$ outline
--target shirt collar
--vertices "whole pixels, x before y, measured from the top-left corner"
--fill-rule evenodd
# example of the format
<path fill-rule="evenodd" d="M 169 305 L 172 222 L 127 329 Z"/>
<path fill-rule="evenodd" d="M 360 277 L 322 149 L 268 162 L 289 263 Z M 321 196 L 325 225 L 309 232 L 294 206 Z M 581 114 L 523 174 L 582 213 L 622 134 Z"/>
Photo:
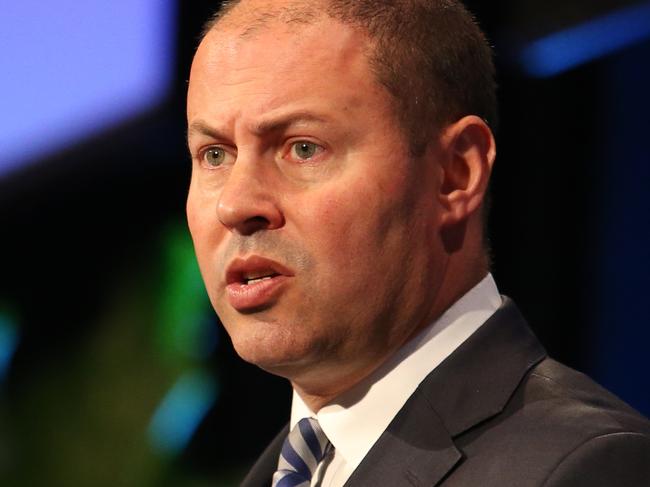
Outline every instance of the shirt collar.
<path fill-rule="evenodd" d="M 291 428 L 303 417 L 315 417 L 336 450 L 336 454 L 342 456 L 348 469 L 353 471 L 362 460 L 424 378 L 482 325 L 501 306 L 501 297 L 490 273 L 484 279 L 457 301 L 434 322 L 407 343 L 394 355 L 366 379 L 332 403 L 325 406 L 317 413 L 313 413 L 294 390 L 291 417 Z"/>

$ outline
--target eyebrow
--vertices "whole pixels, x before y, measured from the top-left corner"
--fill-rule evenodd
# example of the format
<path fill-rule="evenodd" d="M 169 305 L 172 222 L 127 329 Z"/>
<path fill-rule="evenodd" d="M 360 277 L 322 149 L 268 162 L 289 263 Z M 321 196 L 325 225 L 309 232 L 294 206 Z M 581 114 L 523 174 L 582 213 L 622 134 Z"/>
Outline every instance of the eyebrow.
<path fill-rule="evenodd" d="M 195 133 L 207 136 L 214 139 L 224 139 L 223 134 L 219 131 L 213 128 L 204 121 L 202 120 L 198 120 L 189 125 L 186 135 L 186 142 L 189 147 L 189 139 L 191 135 Z"/>
<path fill-rule="evenodd" d="M 329 124 L 332 120 L 327 117 L 322 116 L 309 112 L 294 112 L 290 114 L 271 118 L 257 122 L 250 127 L 251 132 L 257 136 L 262 136 L 268 133 L 282 130 L 294 125 L 298 125 L 302 123 L 315 123 L 323 125 Z M 189 125 L 186 138 L 189 146 L 189 138 L 191 134 L 196 133 L 208 136 L 214 139 L 227 139 L 224 133 L 219 130 L 212 127 L 206 122 L 202 120 L 197 120 Z"/>
<path fill-rule="evenodd" d="M 302 123 L 315 123 L 325 125 L 331 122 L 329 118 L 315 114 L 311 112 L 293 112 L 293 113 L 272 118 L 258 122 L 251 127 L 251 131 L 256 135 L 261 136 L 267 133 L 281 130 L 294 125 L 298 125 Z"/>

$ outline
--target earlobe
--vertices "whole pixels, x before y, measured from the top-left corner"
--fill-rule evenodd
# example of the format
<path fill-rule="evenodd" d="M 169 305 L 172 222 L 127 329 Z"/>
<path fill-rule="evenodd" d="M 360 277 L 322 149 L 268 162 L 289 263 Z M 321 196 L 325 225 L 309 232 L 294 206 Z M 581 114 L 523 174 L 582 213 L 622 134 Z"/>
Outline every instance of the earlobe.
<path fill-rule="evenodd" d="M 443 152 L 442 171 L 442 177 L 439 194 L 440 202 L 443 208 L 441 224 L 445 225 L 457 223 L 467 219 L 480 208 L 487 189 L 492 168 L 496 154 L 496 147 L 494 137 L 488 125 L 480 118 L 476 116 L 467 116 L 445 128 L 441 138 Z"/>

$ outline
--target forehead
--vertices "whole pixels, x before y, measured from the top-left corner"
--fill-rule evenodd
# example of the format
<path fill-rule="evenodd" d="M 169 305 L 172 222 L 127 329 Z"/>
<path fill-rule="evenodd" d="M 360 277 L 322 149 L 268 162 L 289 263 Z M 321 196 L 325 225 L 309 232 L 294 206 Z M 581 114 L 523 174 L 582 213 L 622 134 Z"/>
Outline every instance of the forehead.
<path fill-rule="evenodd" d="M 261 113 L 290 102 L 319 98 L 320 102 L 341 103 L 345 105 L 365 104 L 375 96 L 385 97 L 384 90 L 376 83 L 367 60 L 367 53 L 370 46 L 368 38 L 360 31 L 321 14 L 311 22 L 287 22 L 273 18 L 251 29 L 250 24 L 220 23 L 206 35 L 198 49 L 192 66 L 188 102 L 188 117 L 192 118 L 196 111 L 206 112 L 206 100 L 210 99 L 210 106 L 222 112 L 226 109 L 252 109 L 251 104 Z"/>
<path fill-rule="evenodd" d="M 214 65 L 238 69 L 246 67 L 276 67 L 281 70 L 289 67 L 296 68 L 298 64 L 314 69 L 318 65 L 325 63 L 329 69 L 353 67 L 356 61 L 364 61 L 367 39 L 360 31 L 328 17 L 321 16 L 309 22 L 286 22 L 281 19 L 256 20 L 251 24 L 242 25 L 220 24 L 209 32 L 197 50 L 196 61 Z"/>

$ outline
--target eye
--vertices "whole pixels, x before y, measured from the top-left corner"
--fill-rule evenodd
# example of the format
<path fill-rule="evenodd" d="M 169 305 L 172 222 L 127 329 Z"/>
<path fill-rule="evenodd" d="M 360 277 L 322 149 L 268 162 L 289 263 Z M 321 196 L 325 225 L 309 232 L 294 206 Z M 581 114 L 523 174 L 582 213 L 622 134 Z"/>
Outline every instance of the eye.
<path fill-rule="evenodd" d="M 291 153 L 296 159 L 305 161 L 311 159 L 321 151 L 322 151 L 322 147 L 312 142 L 302 140 L 304 141 L 298 141 L 293 143 L 291 147 Z"/>
<path fill-rule="evenodd" d="M 202 158 L 205 163 L 210 167 L 218 167 L 222 165 L 225 161 L 228 156 L 228 154 L 223 148 L 219 147 L 212 147 L 205 151 Z"/>

